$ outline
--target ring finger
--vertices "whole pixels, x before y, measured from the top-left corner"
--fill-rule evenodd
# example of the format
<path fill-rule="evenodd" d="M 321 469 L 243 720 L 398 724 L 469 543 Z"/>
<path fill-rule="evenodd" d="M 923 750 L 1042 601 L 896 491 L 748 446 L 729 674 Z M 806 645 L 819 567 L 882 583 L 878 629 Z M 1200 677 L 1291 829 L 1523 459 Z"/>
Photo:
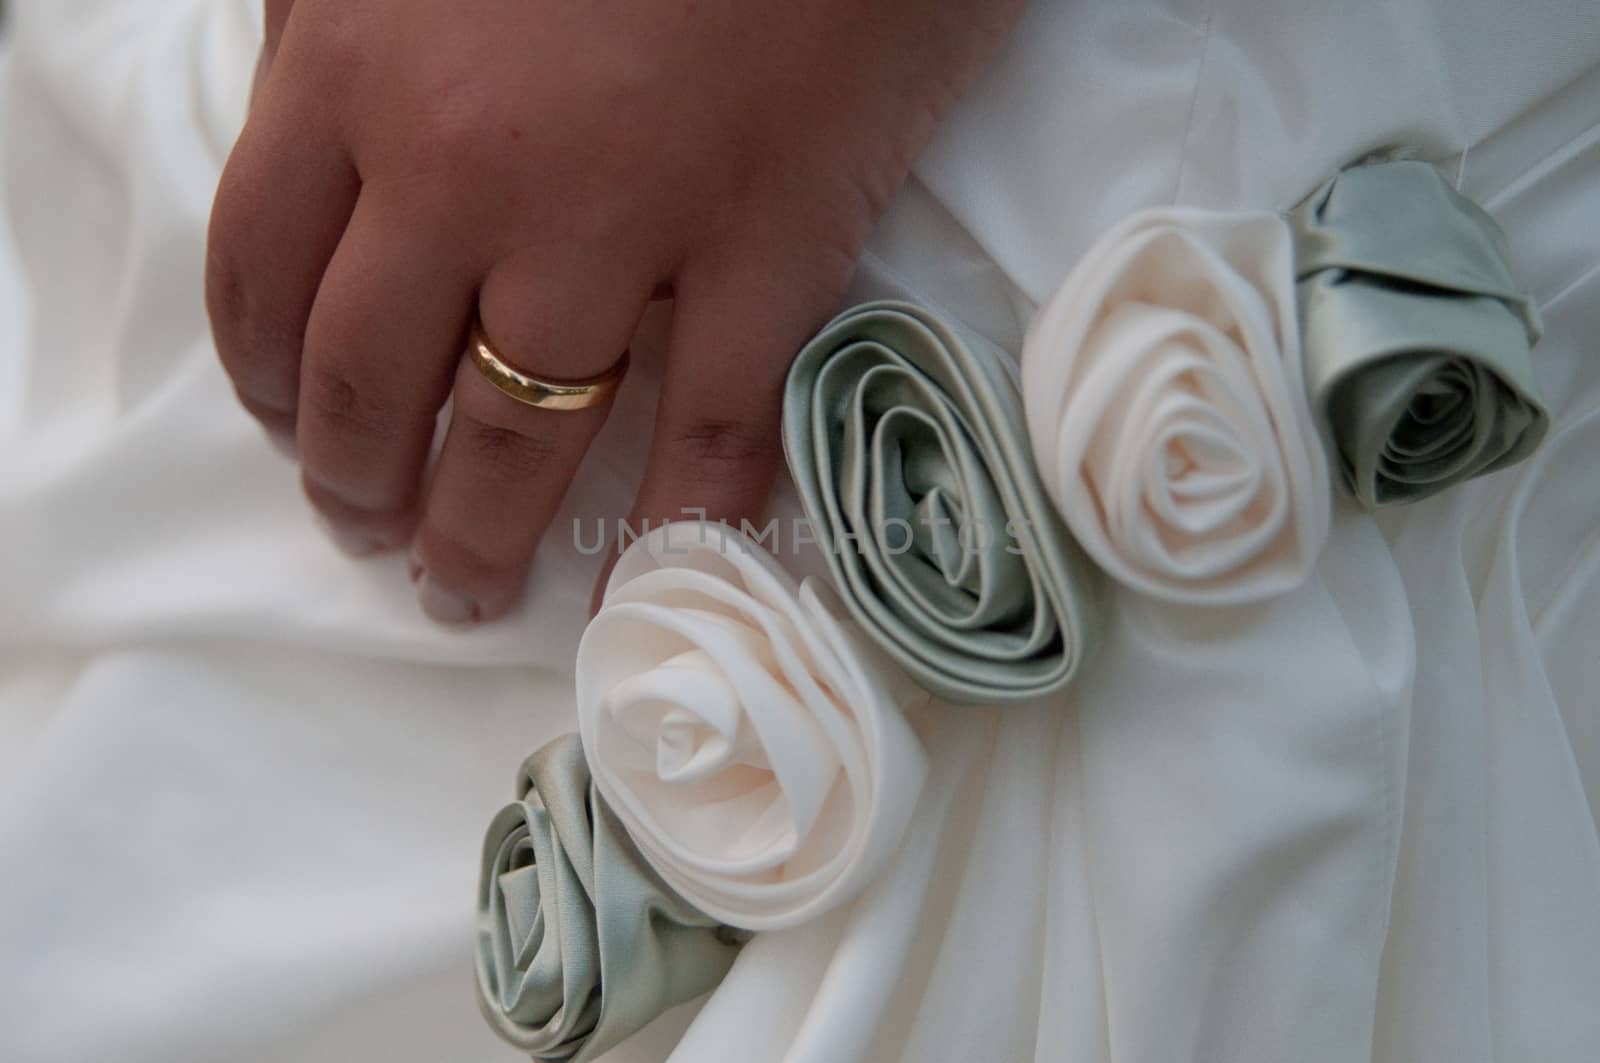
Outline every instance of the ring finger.
<path fill-rule="evenodd" d="M 588 447 L 604 422 L 608 403 L 581 410 L 549 410 L 526 405 L 497 388 L 469 357 L 463 357 L 457 370 L 450 425 L 429 491 L 413 554 L 413 574 L 424 611 L 441 623 L 468 624 L 494 619 L 510 611 L 519 599 L 540 541 Z M 574 380 L 600 375 L 619 362 L 654 285 L 646 276 L 629 283 L 596 283 L 596 279 L 617 275 L 611 268 L 548 268 L 549 258 L 529 258 L 492 271 L 480 295 L 480 320 L 499 357 L 513 369 L 541 379 Z"/>

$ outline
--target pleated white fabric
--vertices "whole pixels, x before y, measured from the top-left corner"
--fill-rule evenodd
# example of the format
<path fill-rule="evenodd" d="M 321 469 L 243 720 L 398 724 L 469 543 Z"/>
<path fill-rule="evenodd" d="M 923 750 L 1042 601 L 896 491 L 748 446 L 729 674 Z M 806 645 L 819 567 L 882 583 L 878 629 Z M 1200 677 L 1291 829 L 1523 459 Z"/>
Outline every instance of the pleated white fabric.
<path fill-rule="evenodd" d="M 929 775 L 905 844 L 882 878 L 854 903 L 802 928 L 760 935 L 705 1005 L 674 1013 L 609 1058 L 687 1063 L 966 1061 L 1078 1063 L 1591 1060 L 1600 1041 L 1600 654 L 1600 351 L 1600 22 L 1588 0 L 1288 0 L 1075 0 L 1034 5 L 1002 61 L 959 109 L 874 237 L 856 294 L 930 300 L 1015 351 L 1029 315 L 1099 235 L 1134 209 L 1173 204 L 1248 210 L 1288 208 L 1339 164 L 1388 143 L 1418 146 L 1501 221 L 1548 329 L 1535 357 L 1555 426 L 1535 459 L 1377 520 L 1339 502 L 1328 548 L 1306 586 L 1265 603 L 1222 608 L 1170 604 L 1118 590 L 1102 651 L 1068 693 L 1046 705 L 940 714 L 929 737 Z M 209 346 L 199 292 L 204 220 L 218 168 L 241 117 L 257 33 L 247 0 L 20 0 L 0 77 L 0 1055 L 10 1063 L 498 1060 L 510 1058 L 477 1018 L 470 989 L 472 904 L 479 837 L 527 752 L 574 725 L 572 669 L 596 559 L 558 531 L 541 554 L 530 605 L 509 622 L 461 636 L 421 620 L 399 560 L 349 563 L 322 542 L 300 503 L 294 477 L 236 408 Z M 640 439 L 608 431 L 567 506 L 586 525 L 625 512 L 641 466 Z M 648 341 L 614 427 L 648 415 Z"/>

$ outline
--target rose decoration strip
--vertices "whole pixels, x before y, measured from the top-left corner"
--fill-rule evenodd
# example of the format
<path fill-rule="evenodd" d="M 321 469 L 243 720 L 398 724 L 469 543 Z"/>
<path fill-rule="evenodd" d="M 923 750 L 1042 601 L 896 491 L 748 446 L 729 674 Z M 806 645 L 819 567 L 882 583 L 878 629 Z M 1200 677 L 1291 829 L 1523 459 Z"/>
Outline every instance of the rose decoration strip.
<path fill-rule="evenodd" d="M 1277 215 L 1172 209 L 1139 212 L 1112 229 L 1094 245 L 1032 322 L 1024 345 L 1022 371 L 1027 425 L 1045 486 L 1073 533 L 1096 562 L 1118 581 L 1152 597 L 1190 604 L 1227 605 L 1260 600 L 1289 590 L 1305 580 L 1329 533 L 1330 493 L 1325 459 L 1307 407 L 1301 375 L 1289 229 Z"/>
<path fill-rule="evenodd" d="M 1504 234 L 1485 212 L 1458 194 L 1433 166 L 1418 160 L 1394 160 L 1349 168 L 1331 179 L 1293 211 L 1307 384 L 1316 420 L 1335 454 L 1343 486 L 1367 507 L 1419 500 L 1457 482 L 1510 465 L 1530 455 L 1548 431 L 1549 417 L 1534 380 L 1530 351 L 1541 331 L 1537 310 L 1513 281 Z"/>
<path fill-rule="evenodd" d="M 816 585 L 794 580 L 748 538 L 722 525 L 688 521 L 662 526 L 632 545 L 617 562 L 599 612 L 582 638 L 576 668 L 581 737 L 598 787 L 660 878 L 691 904 L 726 924 L 752 930 L 778 929 L 803 923 L 855 897 L 896 853 L 925 778 L 926 755 L 901 708 L 927 699 L 825 605 Z"/>
<path fill-rule="evenodd" d="M 1098 610 L 1098 575 L 1076 547 L 1043 493 L 1027 443 L 1014 369 L 1003 352 L 925 309 L 898 303 L 864 304 L 838 317 L 801 351 L 790 372 L 784 408 L 784 445 L 795 484 L 847 608 L 868 633 L 924 687 L 947 700 L 992 704 L 1024 700 L 1059 690 L 1072 679 L 1089 648 Z"/>
<path fill-rule="evenodd" d="M 535 1059 L 586 1061 L 607 1051 L 669 1008 L 703 994 L 719 984 L 735 958 L 740 937 L 670 893 L 640 857 L 615 815 L 597 798 L 578 737 L 566 735 L 527 759 L 519 779 L 519 800 L 498 813 L 485 838 L 478 906 L 477 984 L 481 1009 L 499 1036 Z"/>

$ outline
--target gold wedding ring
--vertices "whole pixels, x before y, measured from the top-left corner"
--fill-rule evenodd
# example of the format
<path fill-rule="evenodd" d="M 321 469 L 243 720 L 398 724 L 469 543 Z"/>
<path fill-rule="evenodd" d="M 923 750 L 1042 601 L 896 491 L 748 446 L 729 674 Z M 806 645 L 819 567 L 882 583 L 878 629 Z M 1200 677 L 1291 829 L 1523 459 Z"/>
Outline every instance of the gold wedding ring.
<path fill-rule="evenodd" d="M 577 411 L 604 404 L 614 395 L 628 369 L 629 357 L 626 351 L 612 367 L 595 376 L 578 380 L 557 380 L 534 377 L 516 370 L 498 354 L 480 323 L 475 323 L 470 337 L 468 352 L 475 366 L 493 386 L 518 402 L 541 409 L 563 411 Z"/>

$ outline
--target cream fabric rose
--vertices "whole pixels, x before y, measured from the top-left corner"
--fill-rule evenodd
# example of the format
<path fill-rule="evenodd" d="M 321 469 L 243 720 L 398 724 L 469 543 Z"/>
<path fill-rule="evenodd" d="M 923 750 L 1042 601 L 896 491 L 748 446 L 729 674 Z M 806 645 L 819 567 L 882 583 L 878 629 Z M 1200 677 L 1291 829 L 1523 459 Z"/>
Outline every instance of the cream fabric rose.
<path fill-rule="evenodd" d="M 1275 215 L 1172 208 L 1143 211 L 1113 228 L 1091 249 L 1032 323 L 1023 351 L 1022 378 L 1028 428 L 1045 486 L 1081 544 L 1115 579 L 1148 595 L 1181 602 L 1222 605 L 1267 598 L 1303 582 L 1328 533 L 1330 493 L 1326 461 L 1306 403 L 1297 331 L 1291 237 L 1285 223 Z"/>
<path fill-rule="evenodd" d="M 691 904 L 726 924 L 756 931 L 799 925 L 855 896 L 896 853 L 927 771 L 922 747 L 901 707 L 925 696 L 823 603 L 812 581 L 798 586 L 763 550 L 725 526 L 690 521 L 660 527 L 629 548 L 613 572 L 602 608 L 582 638 L 577 663 L 578 712 L 583 743 L 598 788 L 660 876 Z"/>

